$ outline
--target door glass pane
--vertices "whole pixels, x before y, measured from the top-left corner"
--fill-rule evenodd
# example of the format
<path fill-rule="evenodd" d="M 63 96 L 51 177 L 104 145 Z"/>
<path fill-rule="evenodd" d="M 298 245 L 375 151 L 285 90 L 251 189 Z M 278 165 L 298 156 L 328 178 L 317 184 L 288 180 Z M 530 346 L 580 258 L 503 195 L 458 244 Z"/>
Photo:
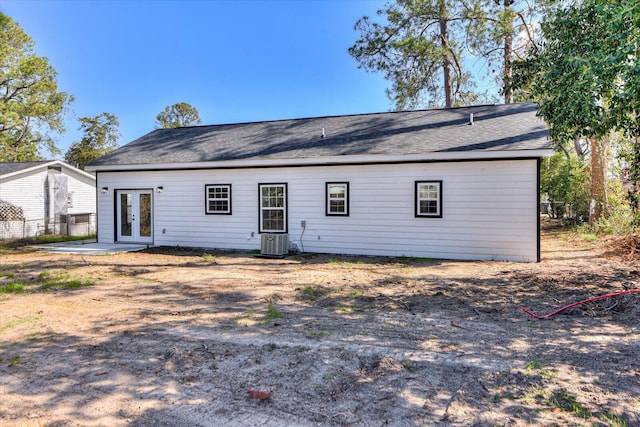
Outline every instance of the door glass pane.
<path fill-rule="evenodd" d="M 120 234 L 122 236 L 132 236 L 132 199 L 131 194 L 124 193 L 120 195 L 120 223 L 121 227 Z"/>
<path fill-rule="evenodd" d="M 139 232 L 141 237 L 151 237 L 151 195 L 147 193 L 139 195 L 139 226 L 140 228 Z"/>

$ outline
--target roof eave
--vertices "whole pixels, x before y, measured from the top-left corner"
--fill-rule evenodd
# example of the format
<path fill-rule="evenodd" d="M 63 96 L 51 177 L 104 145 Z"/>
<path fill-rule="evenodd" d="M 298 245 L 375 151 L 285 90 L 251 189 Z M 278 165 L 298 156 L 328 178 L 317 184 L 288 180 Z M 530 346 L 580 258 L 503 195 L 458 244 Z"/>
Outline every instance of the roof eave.
<path fill-rule="evenodd" d="M 49 162 L 44 162 L 34 166 L 28 168 L 22 169 L 15 171 L 2 175 L 0 175 L 0 179 L 5 179 L 24 174 L 28 174 L 43 168 L 48 168 L 52 166 L 58 166 L 65 167 L 81 175 L 94 180 L 96 179 L 95 176 L 82 170 L 72 166 L 68 164 L 58 160 L 54 160 Z"/>
<path fill-rule="evenodd" d="M 469 160 L 507 159 L 518 158 L 538 158 L 553 155 L 553 149 L 520 150 L 488 150 L 449 152 L 438 152 L 404 155 L 359 155 L 280 159 L 273 159 L 269 158 L 179 163 L 127 164 L 95 165 L 87 166 L 86 170 L 98 172 L 119 171 L 168 170 L 203 169 L 213 169 L 279 167 L 308 166 L 336 165 L 345 164 L 370 164 L 424 162 Z"/>

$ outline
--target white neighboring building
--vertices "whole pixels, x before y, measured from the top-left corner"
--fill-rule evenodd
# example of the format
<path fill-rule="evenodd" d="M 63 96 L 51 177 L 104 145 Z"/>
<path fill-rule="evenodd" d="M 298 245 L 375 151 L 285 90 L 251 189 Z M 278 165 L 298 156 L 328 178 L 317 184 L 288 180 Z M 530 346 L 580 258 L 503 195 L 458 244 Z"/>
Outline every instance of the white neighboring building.
<path fill-rule="evenodd" d="M 0 163 L 0 238 L 32 237 L 38 234 L 86 235 L 95 232 L 96 202 L 95 176 L 60 161 Z"/>
<path fill-rule="evenodd" d="M 552 154 L 546 125 L 536 117 L 535 104 L 512 104 L 436 110 L 412 111 L 166 129 L 157 129 L 90 164 L 86 169 L 96 171 L 98 192 L 98 240 L 103 243 L 124 242 L 227 249 L 260 250 L 266 255 L 281 255 L 292 247 L 307 252 L 484 260 L 538 261 L 540 257 L 539 211 L 539 170 L 541 157 Z"/>

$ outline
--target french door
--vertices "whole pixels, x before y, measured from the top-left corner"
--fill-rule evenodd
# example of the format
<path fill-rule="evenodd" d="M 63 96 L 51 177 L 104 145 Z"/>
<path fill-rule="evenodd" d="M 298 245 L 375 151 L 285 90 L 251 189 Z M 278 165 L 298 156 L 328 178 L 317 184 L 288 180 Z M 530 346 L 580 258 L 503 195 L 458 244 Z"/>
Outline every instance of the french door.
<path fill-rule="evenodd" d="M 149 243 L 153 243 L 152 190 L 116 190 L 116 205 L 117 241 L 122 242 Z"/>

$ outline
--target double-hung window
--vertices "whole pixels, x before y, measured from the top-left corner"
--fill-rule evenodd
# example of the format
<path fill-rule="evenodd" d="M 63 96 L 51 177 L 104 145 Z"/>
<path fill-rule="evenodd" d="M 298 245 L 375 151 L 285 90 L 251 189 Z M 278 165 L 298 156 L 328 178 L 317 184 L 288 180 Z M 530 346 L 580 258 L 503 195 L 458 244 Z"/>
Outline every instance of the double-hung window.
<path fill-rule="evenodd" d="M 326 182 L 326 216 L 349 216 L 349 184 L 346 182 Z"/>
<path fill-rule="evenodd" d="M 415 194 L 415 217 L 421 217 L 442 218 L 442 181 L 416 181 Z"/>
<path fill-rule="evenodd" d="M 224 214 L 231 215 L 231 184 L 211 184 L 209 185 L 205 185 L 205 196 L 206 214 Z"/>
<path fill-rule="evenodd" d="M 259 233 L 265 233 L 273 232 L 276 233 L 287 233 L 287 183 L 281 184 L 259 184 L 260 209 L 259 214 Z"/>

